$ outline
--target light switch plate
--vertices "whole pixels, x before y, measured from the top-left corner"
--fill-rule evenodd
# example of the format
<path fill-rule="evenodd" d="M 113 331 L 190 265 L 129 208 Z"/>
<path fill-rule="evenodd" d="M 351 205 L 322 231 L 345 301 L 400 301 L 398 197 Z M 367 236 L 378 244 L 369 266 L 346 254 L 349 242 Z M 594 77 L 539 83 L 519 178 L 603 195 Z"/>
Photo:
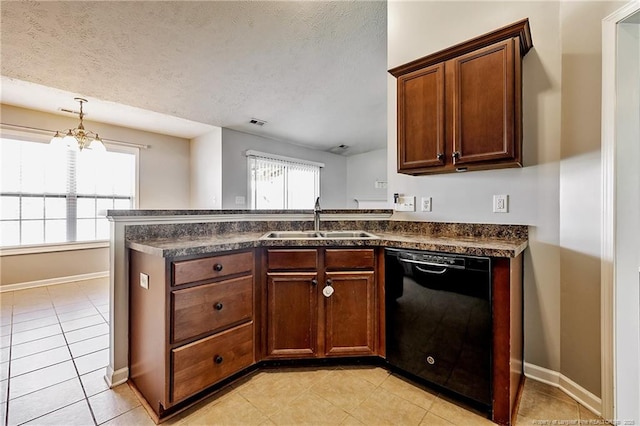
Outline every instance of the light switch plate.
<path fill-rule="evenodd" d="M 148 275 L 144 273 L 140 273 L 140 285 L 142 288 L 149 289 L 149 277 Z"/>
<path fill-rule="evenodd" d="M 396 211 L 408 211 L 412 212 L 415 211 L 415 196 L 402 196 L 398 197 L 398 202 L 394 204 L 394 207 Z"/>
<path fill-rule="evenodd" d="M 504 195 L 494 195 L 493 198 L 493 212 L 496 213 L 508 213 L 508 195 L 502 194 Z"/>

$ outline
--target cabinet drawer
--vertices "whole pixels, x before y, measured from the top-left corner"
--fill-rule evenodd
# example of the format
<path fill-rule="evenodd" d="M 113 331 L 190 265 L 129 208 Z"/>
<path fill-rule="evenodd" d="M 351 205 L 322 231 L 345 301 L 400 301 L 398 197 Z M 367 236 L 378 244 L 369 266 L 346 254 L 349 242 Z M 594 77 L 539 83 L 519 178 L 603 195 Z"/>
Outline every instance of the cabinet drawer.
<path fill-rule="evenodd" d="M 172 342 L 176 342 L 208 332 L 220 329 L 241 321 L 251 319 L 253 303 L 253 277 L 248 276 L 190 288 L 172 292 L 173 319 L 172 324 Z"/>
<path fill-rule="evenodd" d="M 238 371 L 253 364 L 254 360 L 253 333 L 253 323 L 251 322 L 184 346 L 172 350 L 172 377 L 171 400 L 175 403 L 204 389 Z"/>
<path fill-rule="evenodd" d="M 298 270 L 311 269 L 315 270 L 318 266 L 318 257 L 317 250 L 313 249 L 269 249 L 267 252 L 268 269 L 273 270 Z"/>
<path fill-rule="evenodd" d="M 184 261 L 174 262 L 172 266 L 173 274 L 173 285 L 178 285 L 205 280 L 219 278 L 240 273 L 253 271 L 254 260 L 252 252 L 239 253 Z"/>
<path fill-rule="evenodd" d="M 326 268 L 330 270 L 353 269 L 373 269 L 375 265 L 375 256 L 374 249 L 327 249 L 325 253 L 325 262 Z"/>

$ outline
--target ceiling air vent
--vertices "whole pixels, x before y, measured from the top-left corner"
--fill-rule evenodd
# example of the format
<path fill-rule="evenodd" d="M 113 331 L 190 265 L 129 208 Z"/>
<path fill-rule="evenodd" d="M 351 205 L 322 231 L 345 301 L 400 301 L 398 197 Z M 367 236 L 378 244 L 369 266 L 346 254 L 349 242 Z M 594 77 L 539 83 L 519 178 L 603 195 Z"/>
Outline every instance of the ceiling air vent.
<path fill-rule="evenodd" d="M 257 118 L 252 118 L 250 121 L 250 123 L 258 126 L 263 126 L 267 123 L 265 120 L 255 119 Z"/>
<path fill-rule="evenodd" d="M 349 146 L 344 144 L 339 144 L 341 145 L 335 146 L 329 149 L 329 152 L 340 155 L 342 155 L 346 154 L 349 150 L 350 147 Z"/>

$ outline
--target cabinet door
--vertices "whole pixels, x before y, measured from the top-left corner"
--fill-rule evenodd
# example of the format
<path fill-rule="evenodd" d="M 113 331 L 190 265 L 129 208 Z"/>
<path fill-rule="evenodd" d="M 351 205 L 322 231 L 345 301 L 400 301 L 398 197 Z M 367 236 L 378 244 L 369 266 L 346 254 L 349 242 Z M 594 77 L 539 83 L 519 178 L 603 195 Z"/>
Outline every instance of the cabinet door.
<path fill-rule="evenodd" d="M 317 272 L 305 273 L 297 272 L 285 273 L 267 273 L 267 355 L 273 357 L 312 357 L 316 355 L 317 349 Z"/>
<path fill-rule="evenodd" d="M 325 354 L 331 356 L 362 355 L 370 355 L 375 354 L 375 328 L 376 324 L 375 299 L 375 280 L 373 271 L 364 271 L 360 272 L 327 272 L 326 277 L 335 291 L 328 297 L 322 296 L 324 300 L 325 314 Z"/>
<path fill-rule="evenodd" d="M 519 160 L 519 149 L 516 143 L 515 108 L 516 104 L 515 91 L 515 69 L 514 39 L 509 39 L 459 57 L 447 62 L 447 97 L 453 102 L 452 109 L 453 160 L 455 165 L 483 162 L 493 162 L 503 160 Z"/>
<path fill-rule="evenodd" d="M 445 159 L 445 100 L 444 95 L 445 73 L 445 65 L 441 63 L 400 77 L 397 82 L 398 116 L 398 171 L 411 171 L 417 169 L 444 165 Z"/>

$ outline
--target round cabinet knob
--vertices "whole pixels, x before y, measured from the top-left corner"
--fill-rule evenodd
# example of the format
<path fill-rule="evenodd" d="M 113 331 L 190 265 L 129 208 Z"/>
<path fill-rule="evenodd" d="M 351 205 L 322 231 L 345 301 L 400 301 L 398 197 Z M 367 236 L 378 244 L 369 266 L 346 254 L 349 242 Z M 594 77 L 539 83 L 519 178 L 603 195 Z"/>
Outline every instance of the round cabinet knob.
<path fill-rule="evenodd" d="M 326 286 L 330 286 L 332 285 L 332 281 L 331 279 L 327 279 L 326 282 Z"/>
<path fill-rule="evenodd" d="M 318 284 L 318 280 L 316 279 L 312 279 L 311 281 L 311 285 L 316 286 Z"/>
<path fill-rule="evenodd" d="M 334 293 L 334 289 L 332 286 L 326 285 L 328 286 L 324 287 L 322 292 L 325 297 L 329 298 Z"/>
<path fill-rule="evenodd" d="M 215 264 L 213 267 L 214 271 L 218 272 L 222 271 L 223 267 L 223 265 L 221 264 Z"/>
<path fill-rule="evenodd" d="M 214 308 L 219 311 L 222 310 L 223 306 L 224 305 L 220 302 L 219 302 L 214 305 Z"/>
<path fill-rule="evenodd" d="M 437 160 L 439 161 L 443 161 L 444 159 L 444 154 L 442 153 L 438 153 L 437 156 Z"/>
<path fill-rule="evenodd" d="M 217 364 L 221 364 L 223 361 L 223 357 L 219 355 L 216 355 L 214 358 L 214 362 Z"/>

